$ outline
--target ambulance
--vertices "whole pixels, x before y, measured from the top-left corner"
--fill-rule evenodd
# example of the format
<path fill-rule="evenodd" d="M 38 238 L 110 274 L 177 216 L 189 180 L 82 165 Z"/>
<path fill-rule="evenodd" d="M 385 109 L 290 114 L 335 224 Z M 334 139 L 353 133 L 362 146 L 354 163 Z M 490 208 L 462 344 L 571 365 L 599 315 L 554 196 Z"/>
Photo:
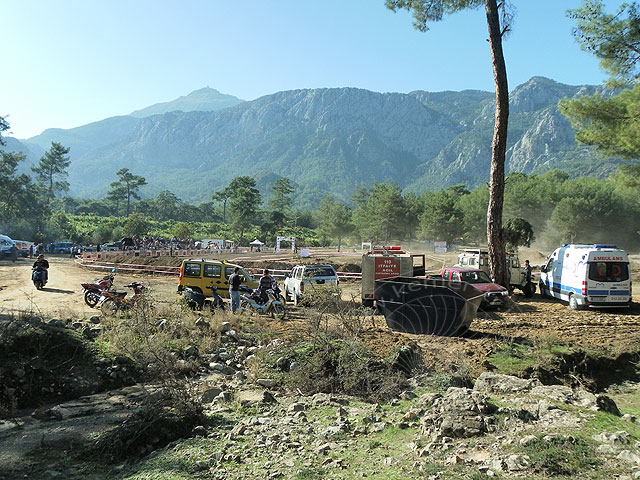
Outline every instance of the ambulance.
<path fill-rule="evenodd" d="M 596 308 L 617 307 L 629 307 L 632 300 L 632 287 L 630 267 L 627 253 L 613 245 L 590 245 L 566 244 L 555 250 L 549 257 L 546 264 L 541 269 L 539 285 L 541 296 L 557 298 L 568 302 L 571 309 L 576 310 L 588 307 Z"/>

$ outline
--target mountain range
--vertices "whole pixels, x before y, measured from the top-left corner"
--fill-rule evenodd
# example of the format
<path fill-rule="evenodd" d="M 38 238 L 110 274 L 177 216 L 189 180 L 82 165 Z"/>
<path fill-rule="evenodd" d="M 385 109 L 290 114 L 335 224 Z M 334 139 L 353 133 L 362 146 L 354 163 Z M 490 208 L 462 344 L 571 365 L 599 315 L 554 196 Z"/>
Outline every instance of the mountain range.
<path fill-rule="evenodd" d="M 485 91 L 380 93 L 354 88 L 325 88 L 282 91 L 250 101 L 244 101 L 210 88 L 204 88 L 170 102 L 157 104 L 127 115 L 110 118 L 72 129 L 47 129 L 40 135 L 24 140 L 7 138 L 7 151 L 24 151 L 31 165 L 56 141 L 70 148 L 71 165 L 68 178 L 73 196 L 100 198 L 105 195 L 119 168 L 126 167 L 133 173 L 145 177 L 148 183 L 143 193 L 149 197 L 166 188 L 184 200 L 193 202 L 210 200 L 211 194 L 239 175 L 253 176 L 264 194 L 276 179 L 289 176 L 296 188 L 296 204 L 310 208 L 326 193 L 347 201 L 357 187 L 379 182 L 393 181 L 406 191 L 420 192 L 462 183 L 471 188 L 488 182 L 494 117 L 494 93 Z M 598 157 L 590 148 L 576 144 L 570 123 L 557 109 L 558 100 L 598 92 L 602 87 L 565 85 L 543 77 L 534 77 L 511 91 L 506 172 L 540 173 L 557 167 L 574 176 L 610 174 L 622 162 L 618 159 Z"/>

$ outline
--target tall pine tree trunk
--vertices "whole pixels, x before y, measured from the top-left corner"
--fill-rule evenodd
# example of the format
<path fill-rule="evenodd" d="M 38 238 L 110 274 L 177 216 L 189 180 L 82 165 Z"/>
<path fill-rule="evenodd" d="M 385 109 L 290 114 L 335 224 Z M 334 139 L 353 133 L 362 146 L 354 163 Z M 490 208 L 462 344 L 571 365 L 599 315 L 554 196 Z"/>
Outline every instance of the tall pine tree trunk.
<path fill-rule="evenodd" d="M 496 105 L 489 188 L 489 203 L 487 215 L 487 238 L 491 275 L 497 283 L 507 286 L 506 259 L 502 223 L 504 192 L 504 176 L 507 139 L 507 132 L 509 109 L 508 87 L 506 69 L 502 47 L 502 33 L 500 23 L 497 0 L 486 0 L 485 5 L 489 34 L 489 39 L 496 92 Z"/>

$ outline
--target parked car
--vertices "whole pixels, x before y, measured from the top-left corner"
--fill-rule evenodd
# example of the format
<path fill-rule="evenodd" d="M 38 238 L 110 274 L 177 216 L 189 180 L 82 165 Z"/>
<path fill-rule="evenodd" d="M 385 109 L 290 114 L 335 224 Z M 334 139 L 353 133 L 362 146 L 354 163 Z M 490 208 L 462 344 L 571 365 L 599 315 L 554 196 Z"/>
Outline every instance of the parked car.
<path fill-rule="evenodd" d="M 17 259 L 17 255 L 18 251 L 15 244 L 14 240 L 9 237 L 5 235 L 0 235 L 0 256 L 4 258 L 8 258 L 14 261 Z"/>
<path fill-rule="evenodd" d="M 470 284 L 475 288 L 483 293 L 484 297 L 480 308 L 495 307 L 502 307 L 506 305 L 509 297 L 508 289 L 495 283 L 491 280 L 486 272 L 480 269 L 468 267 L 444 267 L 441 272 L 441 277 L 445 280 L 456 282 L 465 282 Z"/>
<path fill-rule="evenodd" d="M 115 242 L 111 243 L 108 243 L 101 245 L 101 251 L 117 251 L 122 250 L 122 246 L 120 242 Z"/>
<path fill-rule="evenodd" d="M 258 288 L 258 284 L 243 267 L 223 261 L 194 258 L 183 261 L 180 270 L 178 291 L 181 291 L 188 287 L 194 291 L 203 294 L 207 297 L 212 297 L 210 286 L 215 286 L 219 295 L 225 298 L 229 298 L 229 286 L 228 279 L 234 271 L 235 267 L 240 267 L 241 274 L 245 277 L 244 285 L 252 289 Z"/>
<path fill-rule="evenodd" d="M 53 247 L 52 253 L 64 253 L 68 254 L 71 253 L 71 250 L 73 246 L 73 242 L 57 242 L 53 243 Z"/>
<path fill-rule="evenodd" d="M 286 274 L 284 284 L 285 300 L 293 301 L 296 306 L 307 289 L 311 288 L 322 288 L 329 285 L 335 286 L 339 284 L 338 276 L 333 266 L 329 265 L 300 265 L 293 268 L 291 272 Z"/>
<path fill-rule="evenodd" d="M 15 242 L 17 250 L 17 254 L 20 256 L 25 257 L 25 258 L 29 256 L 30 248 L 32 245 L 35 253 L 35 245 L 31 242 L 26 241 L 22 240 L 15 240 Z"/>

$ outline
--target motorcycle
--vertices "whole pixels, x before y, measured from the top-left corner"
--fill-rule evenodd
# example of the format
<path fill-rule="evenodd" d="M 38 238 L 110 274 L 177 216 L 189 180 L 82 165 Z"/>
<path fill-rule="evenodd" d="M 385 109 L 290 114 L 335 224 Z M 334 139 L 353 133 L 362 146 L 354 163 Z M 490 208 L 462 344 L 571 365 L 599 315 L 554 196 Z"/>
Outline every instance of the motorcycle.
<path fill-rule="evenodd" d="M 115 274 L 113 269 L 112 273 L 104 277 L 100 280 L 94 278 L 94 283 L 80 283 L 83 289 L 84 299 L 85 302 L 89 307 L 94 308 L 98 303 L 102 294 L 102 291 L 107 291 L 112 288 Z"/>
<path fill-rule="evenodd" d="M 281 302 L 276 295 L 273 289 L 268 289 L 263 292 L 256 290 L 255 291 L 245 286 L 240 286 L 241 295 L 240 298 L 240 308 L 244 311 L 254 311 L 257 313 L 270 315 L 274 319 L 277 315 L 280 320 L 284 320 L 286 313 L 284 302 Z"/>
<path fill-rule="evenodd" d="M 46 277 L 46 269 L 39 267 L 32 267 L 32 281 L 37 290 L 41 290 L 47 282 Z"/>
<path fill-rule="evenodd" d="M 182 301 L 192 310 L 196 310 L 200 311 L 207 307 L 214 314 L 216 309 L 223 311 L 226 309 L 222 297 L 217 292 L 217 288 L 214 286 L 210 286 L 212 294 L 212 299 L 207 299 L 203 293 L 186 286 L 180 293 L 182 294 Z"/>
<path fill-rule="evenodd" d="M 135 294 L 129 298 L 125 298 L 128 292 L 108 291 L 105 290 L 101 291 L 101 296 L 96 306 L 105 314 L 113 314 L 119 311 L 128 310 L 138 303 L 143 296 L 143 291 L 145 287 L 139 282 L 134 282 L 125 286 L 132 289 Z"/>

